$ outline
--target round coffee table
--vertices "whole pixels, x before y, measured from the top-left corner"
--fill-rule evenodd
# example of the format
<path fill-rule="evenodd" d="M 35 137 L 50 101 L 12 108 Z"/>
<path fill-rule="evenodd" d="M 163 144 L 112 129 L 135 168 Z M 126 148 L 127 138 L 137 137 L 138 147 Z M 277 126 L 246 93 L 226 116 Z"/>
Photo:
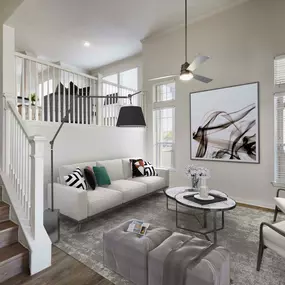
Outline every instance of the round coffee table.
<path fill-rule="evenodd" d="M 179 228 L 204 235 L 209 241 L 208 234 L 213 233 L 214 237 L 214 243 L 217 243 L 217 232 L 224 228 L 224 212 L 230 210 L 234 209 L 236 207 L 236 203 L 233 199 L 229 198 L 226 194 L 220 191 L 214 190 L 210 190 L 209 193 L 227 199 L 227 200 L 210 204 L 202 205 L 193 201 L 186 199 L 185 196 L 195 195 L 200 192 L 194 191 L 188 187 L 176 187 L 170 188 L 164 191 L 167 198 L 167 209 L 169 209 L 168 204 L 168 199 L 176 200 L 176 227 Z M 184 227 L 179 226 L 178 217 L 179 214 L 187 214 L 178 211 L 178 205 L 182 205 L 182 206 L 198 210 L 202 210 L 204 214 L 204 222 L 201 230 L 197 230 L 191 229 Z M 213 215 L 213 228 L 208 230 L 207 223 L 207 213 L 212 211 Z M 217 228 L 217 212 L 222 212 L 222 224 L 220 228 Z M 200 221 L 197 216 L 198 215 L 194 215 L 200 224 Z"/>

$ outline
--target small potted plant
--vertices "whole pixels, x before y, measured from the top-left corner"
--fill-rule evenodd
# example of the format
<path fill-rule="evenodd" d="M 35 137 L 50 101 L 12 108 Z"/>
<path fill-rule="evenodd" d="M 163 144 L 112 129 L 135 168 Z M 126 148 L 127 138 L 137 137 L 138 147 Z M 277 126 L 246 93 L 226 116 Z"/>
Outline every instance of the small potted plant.
<path fill-rule="evenodd" d="M 206 184 L 206 180 L 210 178 L 210 170 L 204 167 L 198 166 L 191 164 L 193 165 L 188 165 L 185 169 L 185 173 L 188 178 L 192 180 L 192 189 L 198 191 L 198 190 L 203 188 L 204 189 L 208 188 Z"/>

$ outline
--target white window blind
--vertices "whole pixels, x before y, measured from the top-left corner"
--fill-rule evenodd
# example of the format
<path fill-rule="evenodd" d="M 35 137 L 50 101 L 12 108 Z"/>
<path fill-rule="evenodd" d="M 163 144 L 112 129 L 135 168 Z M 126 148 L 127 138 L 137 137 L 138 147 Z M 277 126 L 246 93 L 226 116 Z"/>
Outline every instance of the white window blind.
<path fill-rule="evenodd" d="M 275 130 L 274 136 L 275 140 L 275 181 L 279 183 L 285 183 L 285 93 L 281 94 L 275 95 L 275 108 L 274 106 L 275 114 L 275 126 L 274 130 Z"/>
<path fill-rule="evenodd" d="M 281 55 L 283 56 L 279 56 L 274 59 L 274 79 L 275 85 L 278 85 L 285 84 L 285 55 Z"/>

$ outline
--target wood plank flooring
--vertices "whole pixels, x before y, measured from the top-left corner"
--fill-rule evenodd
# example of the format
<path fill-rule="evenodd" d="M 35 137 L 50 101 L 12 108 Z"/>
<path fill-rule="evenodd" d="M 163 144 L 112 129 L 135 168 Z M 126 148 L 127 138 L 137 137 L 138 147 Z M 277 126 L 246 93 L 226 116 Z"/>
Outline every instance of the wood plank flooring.
<path fill-rule="evenodd" d="M 49 268 L 33 276 L 28 276 L 24 274 L 21 274 L 1 284 L 3 285 L 112 285 L 112 283 L 83 264 L 64 252 L 58 248 L 54 246 L 53 249 L 53 253 L 52 266 Z"/>

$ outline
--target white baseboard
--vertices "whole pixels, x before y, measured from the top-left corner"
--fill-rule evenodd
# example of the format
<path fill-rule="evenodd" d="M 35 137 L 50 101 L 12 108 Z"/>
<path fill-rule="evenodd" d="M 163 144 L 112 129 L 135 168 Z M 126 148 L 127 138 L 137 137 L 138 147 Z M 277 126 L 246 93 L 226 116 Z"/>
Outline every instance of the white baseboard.
<path fill-rule="evenodd" d="M 260 207 L 274 210 L 275 208 L 275 204 L 268 204 L 261 201 L 255 200 L 249 200 L 237 197 L 230 197 L 233 199 L 237 202 L 239 203 L 246 204 L 252 206 Z"/>

